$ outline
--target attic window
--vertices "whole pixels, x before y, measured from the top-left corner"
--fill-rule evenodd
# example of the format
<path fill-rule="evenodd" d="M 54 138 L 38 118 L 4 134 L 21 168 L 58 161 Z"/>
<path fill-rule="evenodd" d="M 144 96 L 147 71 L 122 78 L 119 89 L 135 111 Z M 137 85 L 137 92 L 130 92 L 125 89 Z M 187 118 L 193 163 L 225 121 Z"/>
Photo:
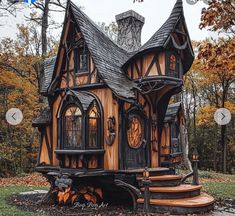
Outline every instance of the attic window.
<path fill-rule="evenodd" d="M 75 74 L 81 73 L 84 72 L 88 72 L 89 70 L 89 55 L 87 49 L 84 47 L 78 47 L 80 48 L 75 48 L 74 51 L 74 70 Z"/>

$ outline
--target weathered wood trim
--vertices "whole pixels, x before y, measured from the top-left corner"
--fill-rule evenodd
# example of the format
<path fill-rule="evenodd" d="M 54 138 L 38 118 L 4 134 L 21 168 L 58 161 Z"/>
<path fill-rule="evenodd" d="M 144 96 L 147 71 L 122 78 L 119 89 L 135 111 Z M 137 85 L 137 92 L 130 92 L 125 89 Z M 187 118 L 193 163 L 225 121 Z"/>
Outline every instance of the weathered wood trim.
<path fill-rule="evenodd" d="M 141 72 L 138 66 L 137 62 L 134 63 L 138 76 L 139 77 L 141 77 Z"/>
<path fill-rule="evenodd" d="M 160 75 L 161 77 L 162 73 L 161 68 L 159 62 L 159 56 L 158 56 L 155 61 L 156 67 L 157 65 L 158 75 Z"/>
<path fill-rule="evenodd" d="M 37 157 L 37 165 L 36 165 L 37 167 L 40 163 L 41 154 L 42 150 L 42 143 L 43 145 L 42 141 L 43 139 L 42 138 L 43 134 L 41 130 L 39 130 L 40 134 L 39 135 L 39 149 Z"/>
<path fill-rule="evenodd" d="M 47 133 L 47 129 L 46 128 L 44 129 L 45 133 L 45 138 L 47 149 L 50 162 L 51 165 L 52 163 L 51 150 L 51 149 L 48 137 Z"/>
<path fill-rule="evenodd" d="M 158 57 L 157 53 L 156 55 L 153 56 L 155 57 L 153 57 L 151 62 L 144 76 L 144 77 L 148 76 L 153 66 L 158 58 Z"/>
<path fill-rule="evenodd" d="M 131 79 L 135 78 L 133 77 L 134 71 L 134 65 L 135 64 L 131 63 Z"/>
<path fill-rule="evenodd" d="M 118 115 L 118 132 L 119 130 L 118 135 L 118 159 L 119 163 L 118 164 L 119 170 L 125 169 L 124 168 L 124 161 L 123 154 L 124 156 L 123 149 L 123 126 L 121 125 L 124 125 L 124 118 L 123 120 L 124 112 L 124 102 L 120 100 L 118 102 L 119 106 Z"/>
<path fill-rule="evenodd" d="M 87 90 L 98 89 L 107 88 L 107 85 L 104 83 L 95 83 L 91 84 L 86 84 L 79 86 L 70 87 L 71 90 Z M 60 88 L 55 90 L 56 94 L 58 92 L 64 92 L 65 90 L 65 88 Z"/>
<path fill-rule="evenodd" d="M 96 149 L 90 150 L 92 149 L 87 150 L 83 150 L 67 149 L 68 150 L 64 149 L 58 149 L 54 151 L 56 152 L 54 153 L 59 154 L 74 155 L 83 154 L 104 154 L 105 152 L 105 150 L 103 149 Z"/>

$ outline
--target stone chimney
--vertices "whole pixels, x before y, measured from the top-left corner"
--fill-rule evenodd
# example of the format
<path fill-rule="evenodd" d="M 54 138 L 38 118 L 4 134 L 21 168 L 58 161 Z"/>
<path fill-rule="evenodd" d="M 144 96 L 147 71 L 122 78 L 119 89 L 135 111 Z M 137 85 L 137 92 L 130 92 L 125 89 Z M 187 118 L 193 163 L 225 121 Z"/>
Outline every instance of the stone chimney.
<path fill-rule="evenodd" d="M 129 11 L 116 15 L 116 21 L 118 25 L 118 32 L 117 43 L 124 49 L 129 52 L 131 52 L 137 50 L 141 45 L 141 31 L 145 21 L 145 18 L 140 15 L 134 11 L 133 10 L 129 10 Z"/>

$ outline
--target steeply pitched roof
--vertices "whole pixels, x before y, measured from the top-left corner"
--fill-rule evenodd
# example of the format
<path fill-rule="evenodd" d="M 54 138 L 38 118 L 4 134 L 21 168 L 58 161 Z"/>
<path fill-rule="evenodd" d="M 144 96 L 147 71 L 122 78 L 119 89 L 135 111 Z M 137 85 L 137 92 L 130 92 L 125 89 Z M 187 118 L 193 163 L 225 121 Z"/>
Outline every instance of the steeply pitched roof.
<path fill-rule="evenodd" d="M 43 71 L 41 79 L 40 88 L 40 92 L 43 93 L 47 93 L 48 88 L 52 80 L 53 73 L 56 60 L 56 56 L 53 57 L 45 59 L 42 66 L 43 66 Z"/>
<path fill-rule="evenodd" d="M 37 127 L 42 126 L 46 124 L 49 124 L 51 121 L 51 116 L 50 107 L 47 107 L 43 109 L 40 114 L 37 118 L 33 119 L 32 124 L 33 127 Z"/>
<path fill-rule="evenodd" d="M 101 31 L 97 25 L 84 13 L 73 3 L 69 1 L 68 9 L 72 14 L 83 36 L 97 68 L 99 77 L 104 81 L 117 97 L 127 100 L 132 100 L 136 98 L 132 89 L 137 88 L 135 83 L 127 77 L 122 68 L 124 68 L 132 59 L 145 52 L 155 49 L 162 49 L 166 48 L 166 43 L 170 37 L 178 22 L 183 16 L 183 11 L 182 0 L 177 0 L 177 1 L 168 19 L 154 35 L 138 50 L 134 53 L 128 53 L 120 47 Z M 52 61 L 46 60 L 45 67 L 44 83 L 41 88 L 43 92 L 47 91 L 49 83 L 51 83 L 53 67 L 55 63 L 55 59 Z M 183 63 L 185 73 L 190 67 L 194 58 L 193 52 L 186 52 L 186 58 Z M 191 43 L 187 45 L 191 47 Z"/>
<path fill-rule="evenodd" d="M 182 0 L 177 0 L 168 19 L 165 22 L 150 39 L 133 54 L 124 65 L 124 67 L 134 58 L 140 55 L 145 52 L 156 49 L 165 49 L 168 43 L 167 43 L 171 36 L 171 34 L 175 29 L 176 26 L 181 18 L 184 18 L 183 5 Z M 185 68 L 185 73 L 189 69 L 188 66 L 189 64 L 191 66 L 190 61 L 192 64 L 193 58 L 194 60 L 194 55 L 193 55 L 188 59 L 189 63 Z M 188 45 L 191 46 L 191 44 Z"/>
<path fill-rule="evenodd" d="M 87 110 L 92 102 L 95 100 L 95 99 L 96 98 L 87 92 L 83 91 L 79 91 L 69 90 L 70 91 L 66 92 L 66 95 L 71 95 L 77 98 L 80 102 L 82 106 L 83 110 Z"/>
<path fill-rule="evenodd" d="M 148 49 L 159 47 L 164 47 L 168 38 L 169 38 L 170 34 L 174 29 L 174 28 L 178 21 L 183 15 L 183 9 L 182 0 L 177 0 L 177 1 L 169 17 L 166 21 L 154 35 L 137 51 L 140 52 L 141 52 Z"/>
<path fill-rule="evenodd" d="M 121 67 L 128 59 L 129 57 L 126 51 L 121 48 L 117 45 L 97 27 L 95 23 L 86 16 L 76 5 L 71 2 L 70 6 L 72 13 L 79 28 L 83 36 L 97 68 L 99 74 L 101 78 L 113 91 L 117 96 L 128 99 L 134 99 L 135 96 L 132 90 L 137 85 L 129 79 L 122 70 Z"/>

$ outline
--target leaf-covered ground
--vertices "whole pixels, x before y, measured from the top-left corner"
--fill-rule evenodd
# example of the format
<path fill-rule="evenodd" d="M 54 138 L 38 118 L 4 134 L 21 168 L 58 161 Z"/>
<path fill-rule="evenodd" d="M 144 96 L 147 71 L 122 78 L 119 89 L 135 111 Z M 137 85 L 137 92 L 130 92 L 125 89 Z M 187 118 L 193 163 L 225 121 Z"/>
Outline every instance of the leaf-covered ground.
<path fill-rule="evenodd" d="M 0 178 L 0 216 L 10 216 L 14 215 L 18 216 L 35 216 L 44 216 L 48 215 L 52 216 L 73 215 L 95 215 L 99 216 L 104 215 L 135 215 L 132 211 L 130 206 L 109 206 L 105 208 L 97 210 L 91 209 L 82 209 L 79 207 L 68 207 L 62 206 L 62 207 L 46 205 L 41 205 L 37 203 L 41 198 L 42 195 L 19 195 L 20 192 L 31 191 L 37 189 L 48 189 L 48 184 L 45 178 L 40 175 L 41 174 L 33 173 L 32 174 L 19 177 L 4 178 Z M 210 172 L 200 172 L 200 181 L 203 185 L 203 190 L 213 195 L 217 200 L 216 211 L 207 215 L 219 216 L 224 215 L 231 215 L 235 214 L 235 175 L 226 175 Z M 139 213 L 138 215 L 143 215 L 143 213 Z"/>
<path fill-rule="evenodd" d="M 17 176 L 6 178 L 0 178 L 0 187 L 17 186 L 15 185 L 24 186 L 49 186 L 48 182 L 46 180 L 43 176 L 38 173 L 32 173 L 31 175 L 27 174 L 19 176 Z"/>

